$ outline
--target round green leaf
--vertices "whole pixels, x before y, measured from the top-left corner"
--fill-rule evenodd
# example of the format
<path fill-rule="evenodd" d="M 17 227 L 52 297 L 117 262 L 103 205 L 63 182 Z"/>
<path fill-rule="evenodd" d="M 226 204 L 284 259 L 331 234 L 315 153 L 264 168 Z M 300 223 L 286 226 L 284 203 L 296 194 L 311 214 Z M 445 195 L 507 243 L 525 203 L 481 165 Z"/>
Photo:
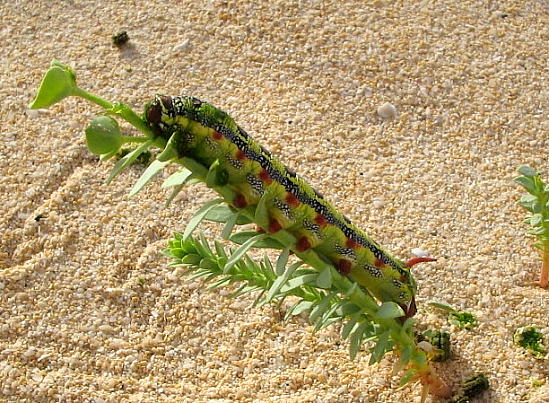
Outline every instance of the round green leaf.
<path fill-rule="evenodd" d="M 46 108 L 58 102 L 68 96 L 70 96 L 77 87 L 76 82 L 76 77 L 74 72 L 71 68 L 56 61 L 52 61 L 50 69 L 46 73 L 42 81 L 37 94 L 34 100 L 29 107 L 32 109 Z"/>
<path fill-rule="evenodd" d="M 85 130 L 88 149 L 94 154 L 105 154 L 118 151 L 123 143 L 123 139 L 117 122 L 112 118 L 108 116 L 102 116 L 95 118 Z"/>

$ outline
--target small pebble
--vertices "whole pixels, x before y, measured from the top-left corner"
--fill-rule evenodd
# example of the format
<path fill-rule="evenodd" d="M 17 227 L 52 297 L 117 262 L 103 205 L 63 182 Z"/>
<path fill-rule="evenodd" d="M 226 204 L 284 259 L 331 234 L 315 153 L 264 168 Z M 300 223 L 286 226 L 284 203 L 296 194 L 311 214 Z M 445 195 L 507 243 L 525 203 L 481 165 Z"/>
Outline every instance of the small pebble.
<path fill-rule="evenodd" d="M 397 114 L 397 110 L 395 106 L 389 103 L 385 103 L 377 108 L 377 113 L 382 119 L 387 120 L 393 119 L 396 118 Z"/>
<path fill-rule="evenodd" d="M 188 50 L 190 47 L 190 42 L 187 40 L 186 40 L 177 45 L 172 48 L 173 51 L 177 51 Z"/>
<path fill-rule="evenodd" d="M 430 253 L 419 248 L 415 248 L 411 250 L 411 252 L 412 254 L 418 257 L 429 257 L 430 255 Z"/>
<path fill-rule="evenodd" d="M 39 117 L 40 113 L 40 111 L 35 109 L 27 109 L 26 113 L 29 118 L 31 119 L 35 119 Z"/>

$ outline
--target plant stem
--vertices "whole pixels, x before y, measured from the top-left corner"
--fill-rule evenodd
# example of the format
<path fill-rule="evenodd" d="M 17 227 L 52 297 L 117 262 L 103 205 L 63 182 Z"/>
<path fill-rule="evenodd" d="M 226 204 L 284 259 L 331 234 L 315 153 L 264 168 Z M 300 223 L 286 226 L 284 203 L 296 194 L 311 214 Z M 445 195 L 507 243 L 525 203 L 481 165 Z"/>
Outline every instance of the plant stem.
<path fill-rule="evenodd" d="M 87 100 L 100 106 L 105 109 L 112 109 L 114 105 L 110 102 L 100 97 L 90 93 L 78 87 L 77 87 L 72 90 L 72 95 L 81 97 Z"/>
<path fill-rule="evenodd" d="M 542 263 L 542 267 L 540 277 L 539 284 L 541 287 L 545 287 L 549 286 L 549 242 L 547 242 L 544 246 L 542 259 L 543 259 Z"/>
<path fill-rule="evenodd" d="M 155 145 L 161 148 L 165 146 L 165 140 L 158 138 L 147 123 L 134 112 L 128 105 L 121 103 L 112 103 L 79 87 L 76 87 L 71 94 L 74 96 L 78 96 L 83 98 L 102 107 L 106 112 L 113 113 L 123 118 L 137 129 L 145 134 L 150 139 L 155 140 Z M 142 140 L 138 141 L 142 143 Z"/>
<path fill-rule="evenodd" d="M 143 143 L 149 140 L 149 138 L 145 137 L 140 137 L 126 136 L 122 136 L 123 141 L 126 143 Z"/>

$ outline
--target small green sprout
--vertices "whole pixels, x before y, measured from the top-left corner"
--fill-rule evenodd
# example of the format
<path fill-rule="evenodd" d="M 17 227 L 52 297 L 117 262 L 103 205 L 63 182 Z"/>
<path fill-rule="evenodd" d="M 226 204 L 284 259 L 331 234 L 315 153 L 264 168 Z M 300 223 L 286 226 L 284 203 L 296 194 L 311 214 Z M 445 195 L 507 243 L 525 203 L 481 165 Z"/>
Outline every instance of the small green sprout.
<path fill-rule="evenodd" d="M 129 36 L 126 31 L 122 31 L 112 36 L 112 41 L 115 46 L 120 47 L 127 43 L 129 40 Z"/>
<path fill-rule="evenodd" d="M 449 313 L 448 319 L 449 323 L 459 328 L 464 329 L 470 329 L 478 325 L 478 321 L 474 314 L 466 311 L 459 311 L 448 305 L 438 302 L 430 302 L 429 305 L 443 310 Z"/>
<path fill-rule="evenodd" d="M 542 267 L 539 282 L 540 287 L 549 287 L 549 184 L 544 183 L 540 174 L 534 169 L 528 166 L 521 166 L 518 170 L 521 175 L 513 180 L 524 187 L 528 193 L 522 196 L 518 204 L 527 210 L 532 214 L 525 217 L 525 222 L 529 224 L 533 228 L 527 232 L 536 236 L 539 240 L 532 245 L 540 250 L 542 257 Z"/>
<path fill-rule="evenodd" d="M 543 335 L 538 329 L 533 326 L 525 326 L 517 329 L 514 334 L 513 338 L 515 343 L 529 351 L 535 358 L 539 359 L 543 359 L 547 355 L 547 351 L 543 344 Z"/>
<path fill-rule="evenodd" d="M 466 403 L 470 402 L 473 398 L 479 395 L 484 391 L 489 389 L 489 382 L 486 376 L 481 373 L 470 378 L 465 381 L 463 385 L 463 389 L 460 394 L 456 396 L 452 399 L 452 403 Z"/>
<path fill-rule="evenodd" d="M 146 150 L 139 155 L 133 163 L 137 165 L 148 166 L 153 158 L 153 154 L 150 150 Z M 116 153 L 115 158 L 120 159 L 124 157 L 129 154 L 135 150 L 135 148 L 123 147 L 125 148 L 122 148 Z"/>
<path fill-rule="evenodd" d="M 531 383 L 532 387 L 536 388 L 540 388 L 541 387 L 545 384 L 545 380 L 541 379 L 539 379 L 535 378 L 531 380 Z"/>

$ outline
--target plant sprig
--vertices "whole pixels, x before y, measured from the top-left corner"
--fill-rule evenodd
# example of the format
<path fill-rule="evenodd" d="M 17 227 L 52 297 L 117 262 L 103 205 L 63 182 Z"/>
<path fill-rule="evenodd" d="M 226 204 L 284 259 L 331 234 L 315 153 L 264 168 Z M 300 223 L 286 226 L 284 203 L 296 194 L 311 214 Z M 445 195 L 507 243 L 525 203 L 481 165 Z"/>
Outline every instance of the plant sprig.
<path fill-rule="evenodd" d="M 532 326 L 524 326 L 526 327 L 521 327 L 516 330 L 513 336 L 513 339 L 516 344 L 524 348 L 532 354 L 535 358 L 539 359 L 543 359 L 547 354 L 547 350 L 543 343 L 543 335 L 536 327 Z"/>
<path fill-rule="evenodd" d="M 295 245 L 296 237 L 284 229 L 270 234 L 254 231 L 244 231 L 233 234 L 235 226 L 252 222 L 262 227 L 268 226 L 268 213 L 264 197 L 259 203 L 237 211 L 221 203 L 234 200 L 235 192 L 225 185 L 228 179 L 215 161 L 208 167 L 189 157 L 179 158 L 175 147 L 180 140 L 181 133 L 175 132 L 168 141 L 155 134 L 145 119 L 140 117 L 128 106 L 119 102 L 112 103 L 82 89 L 76 84 L 76 75 L 71 68 L 57 61 L 53 61 L 42 82 L 31 108 L 46 108 L 70 96 L 80 97 L 101 106 L 103 114 L 92 121 L 86 130 L 86 140 L 90 151 L 101 156 L 102 160 L 110 158 L 120 152 L 121 147 L 127 143 L 139 143 L 138 147 L 120 159 L 114 166 L 107 180 L 109 182 L 153 146 L 160 148 L 160 152 L 140 177 L 130 193 L 134 195 L 170 163 L 181 165 L 181 169 L 166 179 L 161 187 L 174 189 L 168 199 L 168 204 L 185 185 L 199 181 L 216 190 L 222 197 L 204 204 L 190 220 L 183 234 L 176 234 L 169 244 L 168 253 L 174 260 L 174 264 L 187 267 L 193 277 L 215 282 L 209 286 L 214 288 L 238 282 L 243 283 L 234 296 L 254 291 L 260 292 L 255 304 L 261 305 L 271 302 L 281 302 L 290 296 L 298 299 L 288 311 L 288 316 L 306 312 L 316 331 L 337 322 L 344 322 L 341 335 L 350 341 L 350 353 L 353 358 L 365 341 L 372 342 L 370 364 L 379 362 L 388 351 L 395 351 L 399 356 L 396 370 L 407 369 L 402 379 L 402 385 L 417 378 L 424 384 L 424 397 L 428 391 L 440 396 L 449 394 L 447 387 L 431 368 L 427 355 L 416 342 L 413 333 L 414 319 L 408 318 L 403 324 L 399 318 L 405 316 L 402 308 L 394 302 L 379 303 L 364 289 L 340 273 L 313 250 L 298 252 L 290 259 L 290 245 Z M 203 236 L 193 239 L 192 234 L 203 219 L 224 223 L 223 238 L 233 241 L 240 246 L 227 251 L 217 242 L 213 251 Z M 253 248 L 270 248 L 282 251 L 274 265 L 266 258 L 258 264 L 248 257 L 247 252 Z M 145 135 L 140 137 L 123 136 L 114 117 L 124 119 Z"/>
<path fill-rule="evenodd" d="M 429 305 L 435 307 L 444 311 L 448 312 L 448 322 L 453 325 L 459 328 L 464 329 L 470 329 L 478 325 L 478 321 L 475 315 L 469 312 L 465 311 L 461 311 L 457 310 L 449 305 L 439 302 L 429 302 Z"/>
<path fill-rule="evenodd" d="M 549 286 L 549 184 L 544 183 L 540 174 L 534 169 L 528 166 L 521 166 L 518 170 L 521 175 L 513 180 L 523 187 L 529 193 L 522 196 L 518 204 L 531 213 L 525 218 L 525 222 L 533 228 L 527 232 L 535 236 L 539 240 L 532 245 L 541 251 L 542 259 L 542 265 L 539 283 L 540 286 L 545 287 Z"/>

